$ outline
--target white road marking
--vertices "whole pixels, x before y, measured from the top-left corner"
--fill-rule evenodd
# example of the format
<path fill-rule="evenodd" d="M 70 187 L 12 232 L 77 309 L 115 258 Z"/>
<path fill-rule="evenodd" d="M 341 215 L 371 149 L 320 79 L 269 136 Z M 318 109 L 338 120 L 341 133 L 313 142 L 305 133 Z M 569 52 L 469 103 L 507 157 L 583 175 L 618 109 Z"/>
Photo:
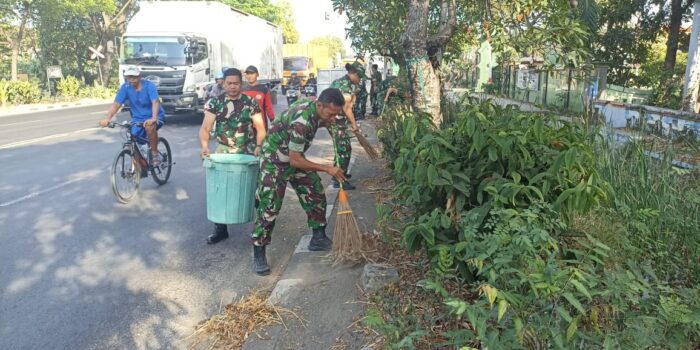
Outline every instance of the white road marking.
<path fill-rule="evenodd" d="M 19 198 L 2 203 L 0 203 L 0 207 L 6 207 L 29 199 L 34 198 L 46 193 L 62 188 L 74 183 L 94 177 L 104 172 L 104 169 L 87 176 L 82 176 L 76 177 L 72 179 L 41 190 L 35 191 Z"/>
<path fill-rule="evenodd" d="M 25 145 L 43 141 L 61 137 L 70 136 L 79 133 L 102 129 L 98 127 L 94 127 L 96 128 L 91 128 L 83 129 L 66 133 L 57 134 L 28 140 L 20 141 L 3 145 L 0 145 L 0 150 L 12 148 Z"/>

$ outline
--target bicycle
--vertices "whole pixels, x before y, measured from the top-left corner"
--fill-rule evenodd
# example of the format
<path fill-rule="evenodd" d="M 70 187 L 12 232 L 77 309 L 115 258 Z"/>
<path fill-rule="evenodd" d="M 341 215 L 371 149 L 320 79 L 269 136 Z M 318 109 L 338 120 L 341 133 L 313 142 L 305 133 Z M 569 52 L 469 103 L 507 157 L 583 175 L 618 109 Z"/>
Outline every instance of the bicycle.
<path fill-rule="evenodd" d="M 171 149 L 167 140 L 163 137 L 159 137 L 158 142 L 159 153 L 161 157 L 161 161 L 159 165 L 153 167 L 152 155 L 150 150 L 149 141 L 145 138 L 132 134 L 131 129 L 133 125 L 142 126 L 144 123 L 132 123 L 127 120 L 120 124 L 111 122 L 106 126 L 112 128 L 119 126 L 125 130 L 124 135 L 125 141 L 122 150 L 118 153 L 112 165 L 111 180 L 113 191 L 120 203 L 127 203 L 135 197 L 139 190 L 141 177 L 147 177 L 149 172 L 154 181 L 159 185 L 165 184 L 168 180 L 170 176 L 173 163 Z M 120 188 L 120 179 L 125 182 L 124 188 Z"/>

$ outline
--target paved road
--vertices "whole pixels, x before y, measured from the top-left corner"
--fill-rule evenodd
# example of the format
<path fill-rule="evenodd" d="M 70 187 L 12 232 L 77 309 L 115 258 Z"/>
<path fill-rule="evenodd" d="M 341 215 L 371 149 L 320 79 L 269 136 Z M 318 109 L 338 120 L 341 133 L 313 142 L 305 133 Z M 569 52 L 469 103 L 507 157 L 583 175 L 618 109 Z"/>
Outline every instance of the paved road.
<path fill-rule="evenodd" d="M 97 106 L 0 118 L 0 293 L 0 349 L 127 349 L 184 348 L 195 325 L 215 312 L 220 306 L 256 288 L 272 284 L 294 249 L 294 245 L 307 230 L 303 212 L 293 196 L 287 197 L 269 256 L 274 275 L 262 278 L 252 274 L 251 250 L 247 235 L 251 225 L 230 226 L 233 237 L 212 247 L 203 241 L 213 226 L 205 219 L 204 172 L 200 162 L 197 135 L 201 116 L 172 116 L 160 133 L 170 141 L 176 163 L 169 184 L 159 187 L 149 179 L 144 180 L 138 199 L 127 205 L 118 204 L 111 191 L 108 169 L 122 142 L 118 130 L 94 128 L 107 106 Z M 329 135 L 324 131 L 317 136 L 319 143 L 310 150 L 315 159 L 331 159 Z"/>

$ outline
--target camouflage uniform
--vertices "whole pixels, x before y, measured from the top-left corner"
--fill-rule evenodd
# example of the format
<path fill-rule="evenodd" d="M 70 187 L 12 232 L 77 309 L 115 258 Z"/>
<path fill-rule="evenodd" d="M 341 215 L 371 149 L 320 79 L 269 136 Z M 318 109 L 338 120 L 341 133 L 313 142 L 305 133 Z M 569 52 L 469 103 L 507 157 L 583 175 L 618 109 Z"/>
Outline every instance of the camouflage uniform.
<path fill-rule="evenodd" d="M 257 219 L 252 238 L 254 244 L 259 246 L 269 244 L 277 215 L 280 211 L 288 182 L 292 185 L 307 216 L 307 221 L 310 228 L 315 229 L 326 227 L 326 199 L 324 189 L 319 176 L 316 172 L 303 170 L 292 167 L 289 163 L 289 151 L 305 153 L 309 148 L 321 121 L 316 113 L 315 101 L 301 100 L 276 118 L 271 125 L 263 146 L 256 198 Z"/>
<path fill-rule="evenodd" d="M 350 136 L 348 130 L 349 126 L 347 117 L 343 109 L 341 111 L 336 118 L 336 123 L 329 128 L 329 131 L 333 138 L 334 144 L 336 148 L 336 154 L 334 166 L 341 168 L 347 175 L 351 156 L 352 149 L 351 147 Z M 347 75 L 332 82 L 329 88 L 337 88 L 342 92 L 344 96 L 353 95 L 353 85 Z"/>
<path fill-rule="evenodd" d="M 356 87 L 356 98 L 355 103 L 353 107 L 353 113 L 357 120 L 365 118 L 366 109 L 368 94 L 366 88 L 366 80 L 362 79 L 360 83 Z"/>
<path fill-rule="evenodd" d="M 255 150 L 256 141 L 252 118 L 253 115 L 261 112 L 259 105 L 251 98 L 243 94 L 241 94 L 239 99 L 234 100 L 225 95 L 215 98 L 211 98 L 205 105 L 204 109 L 216 116 L 215 137 L 218 143 L 215 153 L 224 153 L 253 154 Z"/>
<path fill-rule="evenodd" d="M 377 71 L 372 73 L 371 77 L 372 85 L 370 91 L 370 97 L 372 112 L 372 114 L 377 115 L 379 110 L 379 99 L 383 99 L 383 96 L 380 97 L 378 93 L 380 85 L 382 81 L 382 76 L 380 72 Z"/>

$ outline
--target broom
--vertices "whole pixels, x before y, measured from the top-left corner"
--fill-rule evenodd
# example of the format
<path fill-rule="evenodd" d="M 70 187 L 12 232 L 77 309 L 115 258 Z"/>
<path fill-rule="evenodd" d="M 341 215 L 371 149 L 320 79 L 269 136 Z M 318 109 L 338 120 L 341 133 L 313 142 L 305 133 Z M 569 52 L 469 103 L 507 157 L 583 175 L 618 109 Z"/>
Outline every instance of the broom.
<path fill-rule="evenodd" d="M 355 136 L 356 136 L 358 141 L 363 148 L 366 152 L 371 160 L 374 160 L 379 158 L 379 156 L 377 152 L 373 147 L 367 138 L 364 137 L 359 131 L 354 132 Z"/>
<path fill-rule="evenodd" d="M 339 203 L 333 236 L 333 243 L 331 252 L 326 256 L 332 259 L 334 265 L 343 262 L 357 262 L 363 258 L 363 239 L 356 220 L 354 216 L 346 194 L 343 188 L 343 184 L 341 180 L 338 197 Z M 334 139 L 334 147 L 336 155 L 336 159 L 338 159 L 338 154 Z"/>

